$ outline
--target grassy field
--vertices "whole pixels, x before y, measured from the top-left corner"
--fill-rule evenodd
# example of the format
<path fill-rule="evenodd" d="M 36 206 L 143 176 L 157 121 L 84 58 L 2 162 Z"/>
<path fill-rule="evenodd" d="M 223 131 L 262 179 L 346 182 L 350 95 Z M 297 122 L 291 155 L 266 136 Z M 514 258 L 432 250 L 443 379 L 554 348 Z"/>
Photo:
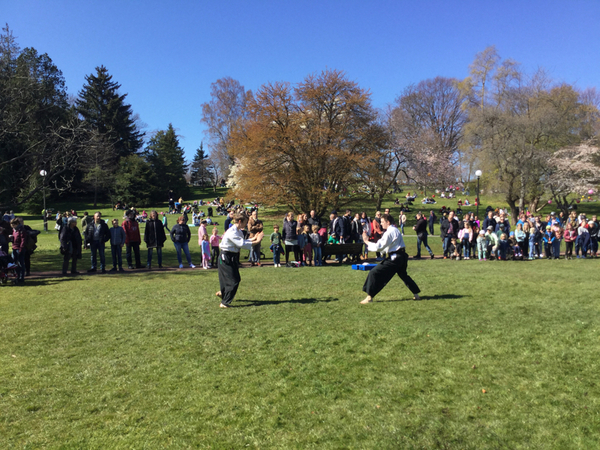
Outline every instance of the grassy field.
<path fill-rule="evenodd" d="M 71 277 L 33 277 L 22 287 L 0 287 L 0 448 L 325 448 L 541 448 L 598 448 L 600 444 L 600 390 L 597 379 L 600 344 L 600 311 L 597 303 L 599 260 L 499 262 L 424 260 L 409 262 L 409 273 L 421 287 L 424 300 L 416 303 L 399 279 L 394 279 L 372 305 L 359 305 L 366 272 L 352 271 L 348 266 L 292 269 L 267 267 L 242 269 L 242 285 L 232 309 L 218 309 L 216 271 L 185 270 Z M 59 270 L 55 233 L 40 236 L 40 247 L 32 259 L 33 270 Z M 174 266 L 174 253 L 168 244 L 165 258 Z M 87 253 L 81 268 L 90 266 Z"/>

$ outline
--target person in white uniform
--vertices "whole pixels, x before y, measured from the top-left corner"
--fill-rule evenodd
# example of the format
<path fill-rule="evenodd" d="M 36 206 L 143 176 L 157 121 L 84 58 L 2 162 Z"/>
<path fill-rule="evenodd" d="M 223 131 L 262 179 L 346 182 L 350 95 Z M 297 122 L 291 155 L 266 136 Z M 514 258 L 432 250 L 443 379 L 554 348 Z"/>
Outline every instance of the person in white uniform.
<path fill-rule="evenodd" d="M 363 234 L 363 240 L 367 245 L 369 251 L 374 252 L 387 252 L 387 257 L 379 264 L 370 271 L 363 287 L 363 291 L 367 293 L 367 297 L 360 303 L 365 304 L 373 302 L 373 298 L 382 290 L 393 277 L 396 273 L 414 295 L 414 300 L 420 300 L 419 294 L 420 290 L 418 286 L 407 273 L 407 268 L 408 256 L 405 250 L 405 245 L 400 230 L 394 226 L 394 222 L 392 216 L 388 214 L 384 214 L 381 218 L 381 226 L 385 231 L 380 240 L 375 243 L 369 241 L 365 231 Z"/>
<path fill-rule="evenodd" d="M 256 244 L 260 243 L 263 237 L 263 232 L 256 233 L 252 239 L 245 239 L 242 230 L 248 224 L 248 218 L 246 214 L 242 213 L 236 213 L 233 218 L 232 222 L 234 223 L 224 234 L 220 246 L 220 254 L 218 266 L 218 270 L 220 290 L 215 294 L 222 299 L 219 307 L 228 308 L 232 302 L 235 296 L 241 280 L 239 272 L 239 253 L 242 248 L 249 250 Z"/>

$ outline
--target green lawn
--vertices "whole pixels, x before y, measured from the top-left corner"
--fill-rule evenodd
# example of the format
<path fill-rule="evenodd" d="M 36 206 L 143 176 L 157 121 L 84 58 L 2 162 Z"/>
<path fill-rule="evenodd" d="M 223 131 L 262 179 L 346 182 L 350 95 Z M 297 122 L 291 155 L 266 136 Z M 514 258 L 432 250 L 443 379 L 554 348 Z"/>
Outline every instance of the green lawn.
<path fill-rule="evenodd" d="M 366 273 L 351 270 L 349 266 L 293 269 L 267 267 L 242 269 L 242 285 L 232 309 L 218 309 L 216 271 L 191 270 L 27 279 L 25 287 L 0 287 L 0 448 L 299 448 L 460 448 L 570 448 L 591 449 L 600 447 L 600 390 L 597 379 L 600 344 L 600 313 L 598 305 L 598 260 L 499 262 L 426 260 L 409 262 L 409 272 L 422 289 L 424 300 L 416 303 L 398 278 L 393 280 L 372 305 L 359 305 Z M 32 259 L 33 270 L 59 270 L 56 234 L 40 236 L 40 247 Z M 167 244 L 166 260 L 174 266 L 174 250 Z M 80 267 L 90 267 L 87 252 Z"/>

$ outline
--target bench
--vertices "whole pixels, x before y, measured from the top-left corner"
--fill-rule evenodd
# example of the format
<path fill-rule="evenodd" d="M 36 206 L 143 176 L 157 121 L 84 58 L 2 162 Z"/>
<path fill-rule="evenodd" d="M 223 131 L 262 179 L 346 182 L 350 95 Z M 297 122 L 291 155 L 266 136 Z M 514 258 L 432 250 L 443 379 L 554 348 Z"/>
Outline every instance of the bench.
<path fill-rule="evenodd" d="M 326 256 L 337 255 L 359 255 L 363 252 L 364 244 L 360 243 L 348 243 L 344 244 L 334 244 L 324 245 L 322 249 L 322 255 L 324 259 Z"/>

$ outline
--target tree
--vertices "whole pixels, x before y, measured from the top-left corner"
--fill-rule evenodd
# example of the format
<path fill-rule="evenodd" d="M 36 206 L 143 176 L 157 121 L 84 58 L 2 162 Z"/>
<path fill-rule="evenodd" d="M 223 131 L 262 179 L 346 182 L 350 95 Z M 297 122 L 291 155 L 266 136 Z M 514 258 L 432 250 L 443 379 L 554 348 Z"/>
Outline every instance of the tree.
<path fill-rule="evenodd" d="M 350 192 L 358 190 L 363 183 L 359 173 L 371 163 L 369 158 L 385 144 L 385 131 L 377 121 L 377 115 L 370 102 L 369 93 L 353 82 L 348 80 L 343 72 L 327 70 L 319 74 L 309 76 L 302 82 L 293 87 L 288 83 L 272 83 L 262 86 L 248 102 L 247 119 L 235 129 L 231 136 L 231 153 L 236 159 L 236 171 L 238 182 L 233 192 L 237 198 L 271 204 L 282 203 L 297 211 L 307 211 L 313 209 L 322 215 L 329 206 L 339 207 Z"/>
<path fill-rule="evenodd" d="M 552 200 L 558 209 L 567 214 L 570 206 L 577 200 L 579 195 L 587 196 L 590 190 L 595 190 L 600 184 L 600 149 L 594 139 L 585 142 L 558 150 L 554 153 L 548 162 L 544 178 L 545 182 L 545 187 L 550 193 Z"/>
<path fill-rule="evenodd" d="M 183 196 L 187 193 L 187 184 L 185 180 L 185 176 L 187 167 L 185 161 L 183 149 L 179 146 L 179 139 L 171 123 L 166 130 L 160 130 L 153 135 L 145 149 L 145 154 L 153 175 L 153 184 L 161 194 L 172 189 L 176 195 Z"/>
<path fill-rule="evenodd" d="M 443 186 L 454 183 L 459 175 L 458 165 L 460 149 L 463 138 L 463 130 L 467 117 L 464 107 L 465 97 L 459 89 L 457 80 L 448 78 L 436 77 L 436 78 L 422 81 L 405 89 L 402 95 L 396 99 L 395 106 L 391 111 L 390 124 L 396 147 L 401 148 L 406 165 L 406 177 L 425 187 L 434 185 Z"/>
<path fill-rule="evenodd" d="M 542 69 L 528 77 L 513 60 L 502 61 L 492 58 L 494 62 L 486 72 L 486 91 L 472 88 L 478 84 L 467 78 L 462 86 L 471 86 L 469 93 L 470 103 L 467 131 L 469 145 L 477 150 L 481 164 L 487 166 L 487 172 L 496 174 L 497 180 L 495 187 L 505 194 L 505 198 L 511 209 L 513 221 L 517 220 L 518 214 L 528 202 L 530 210 L 536 210 L 544 192 L 544 175 L 547 170 L 547 163 L 555 151 L 580 141 L 585 124 L 583 117 L 589 117 L 582 108 L 578 92 L 566 84 L 553 85 Z"/>
<path fill-rule="evenodd" d="M 0 202 L 10 202 L 18 205 L 27 201 L 43 188 L 42 181 L 46 182 L 46 188 L 51 191 L 68 189 L 73 179 L 73 169 L 77 164 L 82 142 L 81 128 L 73 118 L 68 108 L 65 84 L 62 74 L 46 53 L 41 55 L 33 48 L 20 49 L 7 25 L 0 36 L 0 118 Z M 49 174 L 42 180 L 39 174 L 40 170 L 44 170 Z"/>
<path fill-rule="evenodd" d="M 190 184 L 203 186 L 209 178 L 208 169 L 208 160 L 209 156 L 205 153 L 203 144 L 202 142 L 197 150 L 193 160 L 190 166 Z"/>
<path fill-rule="evenodd" d="M 92 74 L 85 77 L 87 83 L 80 92 L 76 104 L 76 110 L 91 129 L 95 130 L 102 136 L 106 143 L 114 149 L 118 157 L 124 157 L 135 153 L 142 147 L 144 134 L 137 129 L 131 106 L 124 102 L 128 94 L 119 94 L 120 84 L 112 81 L 112 77 L 104 66 L 96 67 L 96 75 Z"/>
<path fill-rule="evenodd" d="M 160 194 L 165 194 L 152 185 L 153 175 L 152 169 L 149 163 L 140 155 L 135 154 L 120 159 L 119 167 L 114 175 L 114 187 L 110 190 L 111 200 L 114 205 L 117 201 L 121 201 L 128 205 L 134 205 L 138 207 L 142 207 L 151 204 L 152 199 L 160 198 Z"/>
<path fill-rule="evenodd" d="M 230 166 L 235 162 L 231 152 L 231 135 L 243 122 L 247 113 L 247 101 L 252 95 L 250 91 L 245 91 L 244 87 L 236 80 L 229 77 L 224 77 L 211 84 L 211 101 L 206 103 L 202 104 L 202 117 L 201 122 L 207 126 L 207 133 L 209 140 L 210 155 L 213 167 L 222 175 L 227 176 Z"/>

